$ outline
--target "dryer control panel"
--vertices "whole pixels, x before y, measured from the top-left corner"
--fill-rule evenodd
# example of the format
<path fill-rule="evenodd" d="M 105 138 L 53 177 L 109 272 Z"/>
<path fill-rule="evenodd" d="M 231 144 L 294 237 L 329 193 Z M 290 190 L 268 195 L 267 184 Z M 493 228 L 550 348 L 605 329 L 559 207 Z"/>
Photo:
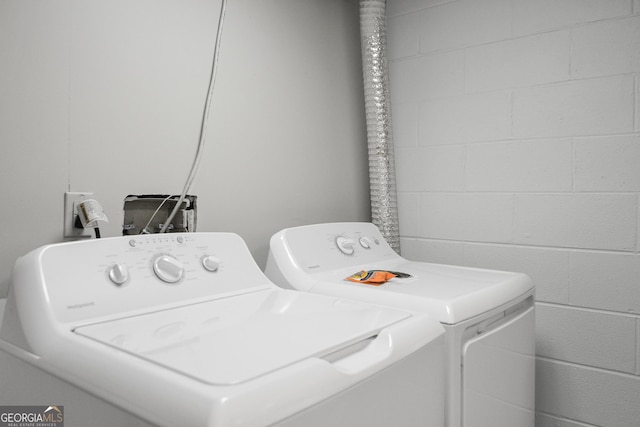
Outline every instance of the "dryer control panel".
<path fill-rule="evenodd" d="M 336 223 L 320 224 L 286 229 L 276 234 L 272 238 L 270 247 L 271 251 L 284 251 L 297 259 L 295 263 L 308 273 L 317 273 L 357 265 L 374 263 L 383 261 L 399 259 L 399 255 L 390 247 L 374 224 L 353 222 L 349 223 Z M 267 268 L 271 268 L 268 263 Z"/>
<path fill-rule="evenodd" d="M 260 270 L 242 239 L 234 233 L 170 233 L 96 239 L 45 246 L 29 253 L 17 262 L 13 279 L 21 284 L 14 290 L 32 299 L 39 294 L 47 306 L 42 310 L 52 310 L 56 320 L 63 323 L 83 321 L 127 313 L 162 309 L 219 298 L 256 289 L 273 286 Z"/>

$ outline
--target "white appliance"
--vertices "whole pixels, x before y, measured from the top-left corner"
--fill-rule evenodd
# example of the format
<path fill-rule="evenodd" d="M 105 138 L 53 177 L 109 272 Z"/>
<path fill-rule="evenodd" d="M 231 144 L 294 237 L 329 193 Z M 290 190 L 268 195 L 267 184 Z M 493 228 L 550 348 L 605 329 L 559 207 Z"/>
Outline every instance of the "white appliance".
<path fill-rule="evenodd" d="M 62 405 L 66 427 L 127 425 L 195 426 L 336 426 L 443 425 L 443 327 L 430 317 L 343 299 L 280 289 L 268 280 L 256 265 L 241 237 L 231 233 L 175 233 L 108 238 L 50 245 L 34 250 L 16 262 L 8 299 L 0 304 L 0 402 L 4 405 Z"/>
<path fill-rule="evenodd" d="M 273 282 L 283 287 L 363 301 L 429 314 L 441 322 L 445 328 L 446 356 L 446 427 L 534 427 L 535 344 L 534 339 L 534 288 L 529 278 L 523 274 L 408 261 L 397 254 L 384 240 L 377 227 L 370 223 L 333 223 L 296 227 L 280 231 L 271 238 L 269 255 L 265 272 Z M 379 286 L 352 282 L 344 279 L 360 271 L 376 269 L 410 274 L 408 278 L 395 278 Z"/>

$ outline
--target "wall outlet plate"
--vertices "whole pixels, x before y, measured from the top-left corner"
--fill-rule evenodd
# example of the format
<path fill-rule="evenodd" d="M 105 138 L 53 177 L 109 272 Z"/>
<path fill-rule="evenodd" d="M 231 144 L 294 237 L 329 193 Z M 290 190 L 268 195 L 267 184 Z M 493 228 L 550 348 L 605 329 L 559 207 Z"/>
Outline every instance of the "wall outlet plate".
<path fill-rule="evenodd" d="M 77 228 L 73 226 L 78 215 L 77 215 L 75 207 L 77 203 L 81 202 L 83 200 L 92 198 L 93 194 L 92 192 L 65 192 L 64 197 L 63 236 L 64 238 L 77 239 L 92 238 L 92 229 Z"/>

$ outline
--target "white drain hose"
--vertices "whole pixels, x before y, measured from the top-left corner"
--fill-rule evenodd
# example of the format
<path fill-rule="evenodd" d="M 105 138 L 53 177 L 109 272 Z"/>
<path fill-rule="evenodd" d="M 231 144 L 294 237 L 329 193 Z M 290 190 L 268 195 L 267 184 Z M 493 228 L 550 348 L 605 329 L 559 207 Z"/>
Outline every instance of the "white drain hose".
<path fill-rule="evenodd" d="M 397 205 L 397 197 L 389 91 L 389 84 L 386 54 L 386 27 L 385 22 L 386 0 L 360 0 L 360 19 L 365 102 L 368 145 L 372 222 L 379 228 L 384 238 L 396 252 L 400 253 L 399 223 Z"/>

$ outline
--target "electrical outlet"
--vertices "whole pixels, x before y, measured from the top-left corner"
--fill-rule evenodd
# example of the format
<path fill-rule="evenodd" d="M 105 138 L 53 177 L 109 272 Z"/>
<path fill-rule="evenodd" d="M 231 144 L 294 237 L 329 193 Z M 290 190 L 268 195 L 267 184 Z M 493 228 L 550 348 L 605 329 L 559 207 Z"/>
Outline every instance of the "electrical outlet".
<path fill-rule="evenodd" d="M 89 199 L 94 195 L 90 192 L 65 192 L 64 199 L 64 217 L 63 238 L 92 238 L 92 229 L 77 228 L 74 226 L 75 221 L 78 216 L 75 208 L 77 203 L 81 202 L 82 200 Z"/>

